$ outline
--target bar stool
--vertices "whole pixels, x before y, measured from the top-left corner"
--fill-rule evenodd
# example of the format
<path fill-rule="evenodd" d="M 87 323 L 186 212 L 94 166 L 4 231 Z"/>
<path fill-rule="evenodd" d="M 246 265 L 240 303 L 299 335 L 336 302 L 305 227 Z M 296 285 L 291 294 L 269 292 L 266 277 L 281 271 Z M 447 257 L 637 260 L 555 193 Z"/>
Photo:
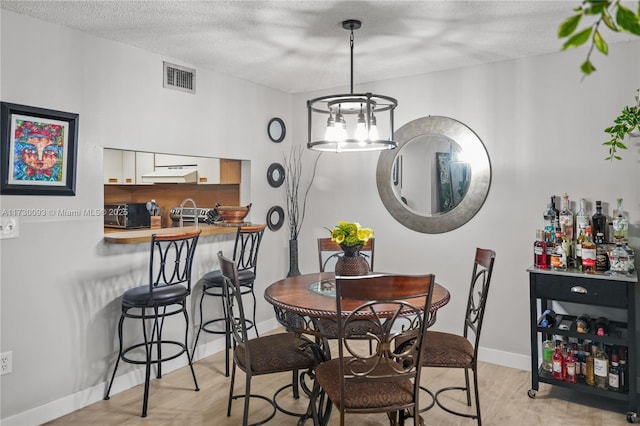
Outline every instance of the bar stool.
<path fill-rule="evenodd" d="M 118 327 L 119 351 L 111 379 L 104 398 L 108 401 L 110 392 L 120 361 L 146 366 L 142 416 L 147 417 L 151 365 L 156 364 L 156 378 L 162 378 L 162 363 L 186 354 L 194 381 L 196 392 L 199 389 L 187 344 L 189 321 L 186 305 L 186 300 L 191 290 L 191 272 L 194 253 L 201 230 L 194 231 L 160 235 L 154 234 L 151 239 L 149 270 L 149 283 L 127 290 L 122 296 L 122 311 Z M 162 336 L 165 318 L 182 313 L 185 320 L 184 342 L 169 340 Z M 126 348 L 123 347 L 123 323 L 126 318 L 141 320 L 144 341 L 132 345 Z M 137 359 L 135 353 L 139 348 L 144 348 L 144 352 Z M 163 355 L 164 348 L 171 350 Z"/>
<path fill-rule="evenodd" d="M 228 377 L 230 365 L 229 356 L 232 345 L 231 337 L 230 318 L 224 303 L 224 287 L 225 283 L 221 270 L 214 270 L 202 276 L 203 290 L 199 307 L 201 323 L 193 346 L 192 357 L 195 353 L 199 336 L 202 331 L 209 333 L 225 335 L 225 376 Z M 242 295 L 251 294 L 253 301 L 252 319 L 246 319 L 248 329 L 254 328 L 257 338 L 259 336 L 256 326 L 256 299 L 254 291 L 254 285 L 256 274 L 258 251 L 267 224 L 256 225 L 238 226 L 234 247 L 233 261 L 237 264 L 239 281 Z M 205 296 L 212 296 L 220 298 L 223 310 L 223 316 L 205 321 L 203 314 L 203 303 Z M 224 321 L 224 329 L 213 327 Z"/>

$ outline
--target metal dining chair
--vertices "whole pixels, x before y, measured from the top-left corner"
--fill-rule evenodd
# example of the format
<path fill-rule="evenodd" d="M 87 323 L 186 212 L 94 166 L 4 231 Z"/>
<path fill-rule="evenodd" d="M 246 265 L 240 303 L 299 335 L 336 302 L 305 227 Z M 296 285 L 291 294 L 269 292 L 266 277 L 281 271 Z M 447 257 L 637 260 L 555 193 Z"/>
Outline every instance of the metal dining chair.
<path fill-rule="evenodd" d="M 278 404 L 277 399 L 281 392 L 292 386 L 292 382 L 277 389 L 271 398 L 261 395 L 251 393 L 252 378 L 256 376 L 283 372 L 307 370 L 309 375 L 322 357 L 320 350 L 316 344 L 305 337 L 292 332 L 277 333 L 249 339 L 248 330 L 244 307 L 242 285 L 239 278 L 239 272 L 235 262 L 225 257 L 219 251 L 218 256 L 222 275 L 224 280 L 224 302 L 230 319 L 229 323 L 233 340 L 233 363 L 229 393 L 227 416 L 231 416 L 232 400 L 244 397 L 243 422 L 244 426 L 248 425 L 250 398 L 259 398 L 271 404 L 272 410 L 266 418 L 253 424 L 259 425 L 267 422 L 273 418 L 278 410 L 288 415 L 303 417 L 307 413 L 295 413 L 283 408 Z M 245 388 L 243 394 L 234 394 L 236 371 L 239 367 L 245 374 Z"/>
<path fill-rule="evenodd" d="M 312 410 L 317 406 L 317 401 L 324 392 L 340 412 L 340 425 L 345 425 L 345 413 L 386 413 L 394 424 L 404 424 L 404 420 L 410 416 L 414 418 L 414 426 L 420 424 L 419 408 L 420 380 L 424 353 L 422 349 L 427 335 L 427 326 L 435 277 L 431 274 L 418 276 L 396 275 L 373 275 L 354 277 L 336 277 L 337 316 L 345 320 L 337 321 L 338 335 L 338 357 L 319 364 L 315 369 L 315 383 L 312 395 Z M 365 316 L 375 325 L 370 330 L 357 332 L 349 326 L 352 321 L 358 321 Z M 373 341 L 374 353 L 365 352 L 357 341 Z M 314 413 L 314 424 L 319 422 L 318 413 Z M 407 344 L 396 345 L 398 339 Z M 369 301 L 358 305 L 363 300 Z"/>
<path fill-rule="evenodd" d="M 223 302 L 224 294 L 223 290 L 224 280 L 220 269 L 209 272 L 202 277 L 203 289 L 199 304 L 200 324 L 193 346 L 193 354 L 195 354 L 201 331 L 209 333 L 225 335 L 225 376 L 229 376 L 231 340 L 230 317 Z M 252 225 L 239 226 L 236 233 L 233 258 L 237 265 L 239 279 L 243 294 L 251 294 L 253 302 L 252 316 L 246 319 L 248 328 L 253 328 L 257 336 L 259 336 L 256 324 L 256 299 L 254 288 L 257 270 L 258 254 L 266 224 Z M 222 303 L 223 316 L 205 320 L 203 306 L 206 295 L 220 298 Z M 217 326 L 222 323 L 222 327 Z"/>
<path fill-rule="evenodd" d="M 161 235 L 153 234 L 151 240 L 149 270 L 149 280 L 147 284 L 129 289 L 122 296 L 122 311 L 118 326 L 119 352 L 104 399 L 108 400 L 120 361 L 146 366 L 145 376 L 142 417 L 147 417 L 151 367 L 156 364 L 156 378 L 162 378 L 162 363 L 186 354 L 197 392 L 199 389 L 187 344 L 189 320 L 185 302 L 191 291 L 191 270 L 196 247 L 201 230 L 197 229 L 193 231 Z M 166 338 L 163 333 L 166 317 L 183 314 L 185 320 L 184 335 L 184 342 Z M 143 341 L 124 347 L 123 326 L 125 319 L 141 320 Z M 168 353 L 164 350 L 170 348 L 174 348 Z"/>
<path fill-rule="evenodd" d="M 496 254 L 493 250 L 477 248 L 475 254 L 462 335 L 435 331 L 429 331 L 429 338 L 424 348 L 423 367 L 453 368 L 464 369 L 465 375 L 465 386 L 446 387 L 435 392 L 434 400 L 441 409 L 456 415 L 476 419 L 479 426 L 482 424 L 478 386 L 477 358 L 480 338 L 489 288 Z M 458 390 L 466 392 L 466 404 L 471 408 L 471 390 L 469 378 L 469 369 L 473 374 L 475 405 L 475 413 L 471 414 L 458 411 L 446 406 L 439 397 L 444 392 Z"/>
<path fill-rule="evenodd" d="M 317 238 L 318 252 L 319 272 L 333 271 L 338 257 L 344 252 L 337 243 L 329 238 Z M 364 244 L 360 250 L 361 255 L 365 258 L 369 266 L 370 271 L 374 270 L 375 238 L 370 238 L 366 244 Z"/>

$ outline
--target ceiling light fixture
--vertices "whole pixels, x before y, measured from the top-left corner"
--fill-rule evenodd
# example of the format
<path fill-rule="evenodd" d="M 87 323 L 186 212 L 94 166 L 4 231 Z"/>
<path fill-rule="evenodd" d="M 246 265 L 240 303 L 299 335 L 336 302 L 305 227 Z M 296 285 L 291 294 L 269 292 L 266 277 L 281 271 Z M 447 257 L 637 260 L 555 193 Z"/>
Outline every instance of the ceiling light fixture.
<path fill-rule="evenodd" d="M 397 142 L 393 140 L 394 128 L 394 110 L 397 105 L 397 100 L 391 97 L 369 93 L 353 94 L 353 67 L 354 31 L 360 28 L 362 23 L 358 20 L 350 19 L 342 22 L 342 27 L 350 32 L 351 69 L 349 94 L 330 95 L 316 98 L 307 101 L 308 115 L 308 148 L 319 151 L 342 152 L 367 151 L 374 151 L 397 148 Z M 356 120 L 348 120 L 344 117 L 356 115 Z M 389 135 L 385 140 L 378 135 Z M 317 133 L 321 134 L 318 139 L 314 139 Z"/>

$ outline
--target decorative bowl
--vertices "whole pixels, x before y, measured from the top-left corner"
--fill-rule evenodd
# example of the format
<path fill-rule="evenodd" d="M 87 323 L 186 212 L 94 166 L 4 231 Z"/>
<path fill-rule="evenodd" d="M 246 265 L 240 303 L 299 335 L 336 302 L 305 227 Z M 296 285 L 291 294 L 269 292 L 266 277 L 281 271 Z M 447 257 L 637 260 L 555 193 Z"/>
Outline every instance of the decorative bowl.
<path fill-rule="evenodd" d="M 246 206 L 224 206 L 216 204 L 215 208 L 218 214 L 221 218 L 223 222 L 232 223 L 242 223 L 244 219 L 250 211 L 252 203 L 251 203 Z"/>

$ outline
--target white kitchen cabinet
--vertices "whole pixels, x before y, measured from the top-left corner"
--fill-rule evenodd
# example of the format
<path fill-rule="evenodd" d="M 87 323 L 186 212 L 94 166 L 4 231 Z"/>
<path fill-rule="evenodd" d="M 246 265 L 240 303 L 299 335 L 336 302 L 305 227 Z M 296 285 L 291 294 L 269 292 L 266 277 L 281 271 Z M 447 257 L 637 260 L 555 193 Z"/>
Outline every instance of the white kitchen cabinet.
<path fill-rule="evenodd" d="M 120 185 L 125 184 L 136 184 L 135 172 L 136 168 L 135 156 L 135 152 L 115 149 L 104 149 L 103 154 L 103 168 L 104 184 L 116 184 Z"/>
<path fill-rule="evenodd" d="M 142 179 L 142 175 L 149 173 L 154 171 L 154 154 L 149 152 L 135 152 L 135 180 L 136 184 L 140 185 L 142 184 L 149 185 L 151 184 L 144 183 Z"/>

